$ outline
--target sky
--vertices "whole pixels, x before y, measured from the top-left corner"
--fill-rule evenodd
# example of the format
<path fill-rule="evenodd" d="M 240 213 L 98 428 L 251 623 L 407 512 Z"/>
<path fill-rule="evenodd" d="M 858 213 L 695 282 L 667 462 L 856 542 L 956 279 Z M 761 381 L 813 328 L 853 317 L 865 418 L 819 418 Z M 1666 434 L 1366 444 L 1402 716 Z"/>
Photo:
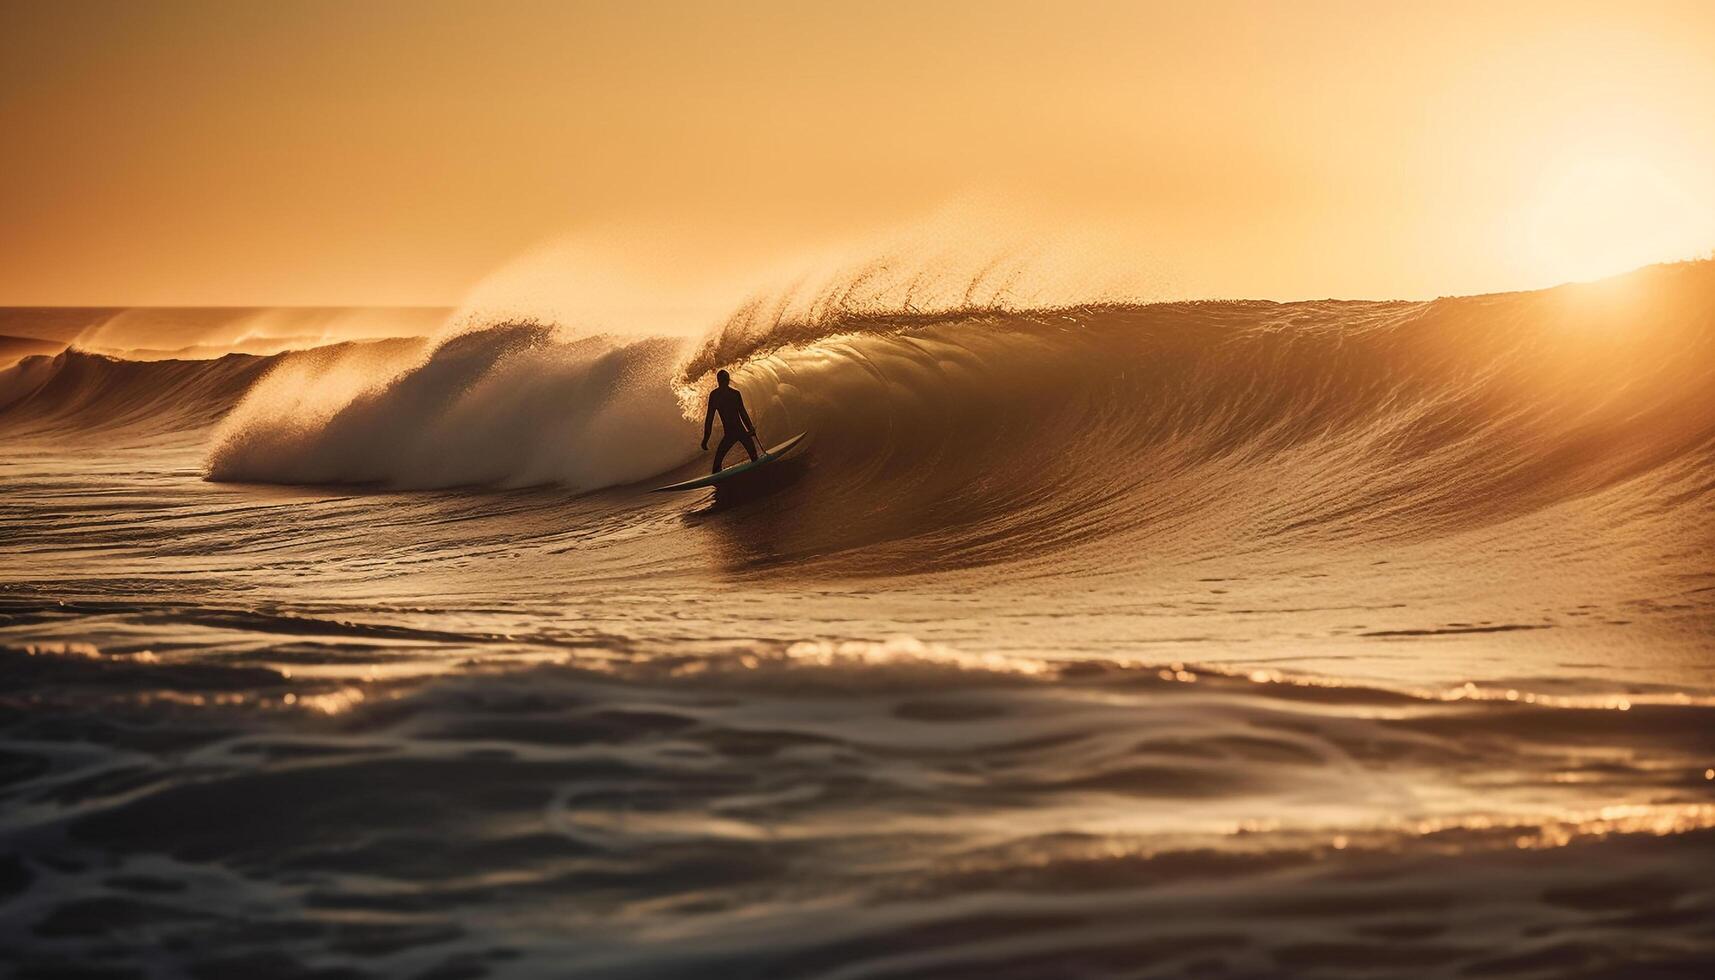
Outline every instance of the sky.
<path fill-rule="evenodd" d="M 1434 3 L 860 2 L 243 2 L 0 2 L 0 305 L 202 305 L 457 304 L 507 265 L 558 240 L 618 250 L 653 242 L 662 278 L 727 279 L 793 255 L 961 220 L 1022 240 L 1060 236 L 1088 242 L 1108 267 L 1131 267 L 1146 297 L 1404 298 L 1530 288 L 1715 249 L 1715 3 L 1581 2 Z"/>

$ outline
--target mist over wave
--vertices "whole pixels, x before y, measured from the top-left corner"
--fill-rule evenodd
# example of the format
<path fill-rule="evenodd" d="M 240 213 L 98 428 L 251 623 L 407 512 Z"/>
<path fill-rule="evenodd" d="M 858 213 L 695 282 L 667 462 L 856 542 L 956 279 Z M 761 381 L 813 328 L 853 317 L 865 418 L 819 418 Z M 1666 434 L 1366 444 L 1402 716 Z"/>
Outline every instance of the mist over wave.
<path fill-rule="evenodd" d="M 514 323 L 461 334 L 432 345 L 425 355 L 386 354 L 367 347 L 292 358 L 272 370 L 216 431 L 208 465 L 210 479 L 290 483 L 377 483 L 406 488 L 476 485 L 530 486 L 554 483 L 581 490 L 637 480 L 670 467 L 688 456 L 678 404 L 667 383 L 679 353 L 680 342 L 667 337 L 620 342 L 603 336 L 563 340 L 551 326 Z"/>

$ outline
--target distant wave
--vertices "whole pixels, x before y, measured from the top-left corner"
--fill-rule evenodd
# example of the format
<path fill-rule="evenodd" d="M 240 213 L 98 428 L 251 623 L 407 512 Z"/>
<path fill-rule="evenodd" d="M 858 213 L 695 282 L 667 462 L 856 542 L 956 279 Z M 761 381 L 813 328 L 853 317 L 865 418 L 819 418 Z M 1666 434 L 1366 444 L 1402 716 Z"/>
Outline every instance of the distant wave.
<path fill-rule="evenodd" d="M 15 437 L 33 435 L 50 436 L 86 431 L 107 432 L 140 428 L 154 433 L 210 426 L 232 408 L 267 367 L 267 359 L 235 353 L 211 360 L 139 362 L 72 348 L 53 355 L 33 355 L 0 372 L 0 432 Z"/>
<path fill-rule="evenodd" d="M 223 353 L 275 354 L 290 350 L 355 340 L 427 335 L 439 328 L 450 311 L 436 308 L 400 307 L 13 307 L 0 309 L 0 335 L 54 341 L 57 347 L 73 346 L 83 350 L 137 360 L 219 356 Z"/>

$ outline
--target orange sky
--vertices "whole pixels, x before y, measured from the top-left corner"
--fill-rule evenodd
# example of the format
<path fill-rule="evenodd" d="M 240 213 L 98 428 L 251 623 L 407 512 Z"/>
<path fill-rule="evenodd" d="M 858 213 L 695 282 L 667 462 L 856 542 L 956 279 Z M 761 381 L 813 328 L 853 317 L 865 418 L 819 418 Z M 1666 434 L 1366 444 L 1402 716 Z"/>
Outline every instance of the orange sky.
<path fill-rule="evenodd" d="M 486 275 L 532 245 L 564 235 L 673 240 L 685 275 L 720 276 L 800 250 L 909 224 L 964 200 L 1015 212 L 1029 229 L 1099 229 L 1117 253 L 1182 295 L 1405 297 L 1529 287 L 1715 248 L 1715 3 L 966 3 L 752 3 L 8 2 L 0 15 L 0 304 L 244 304 L 455 303 Z"/>

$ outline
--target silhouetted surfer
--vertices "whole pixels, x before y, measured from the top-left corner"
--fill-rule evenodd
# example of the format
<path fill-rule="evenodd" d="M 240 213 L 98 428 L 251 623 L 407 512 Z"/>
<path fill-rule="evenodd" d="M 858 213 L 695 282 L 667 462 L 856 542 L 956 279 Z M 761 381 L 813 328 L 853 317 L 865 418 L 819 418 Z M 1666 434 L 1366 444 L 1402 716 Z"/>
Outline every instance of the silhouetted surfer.
<path fill-rule="evenodd" d="M 714 456 L 713 472 L 720 472 L 726 454 L 735 443 L 741 444 L 754 462 L 758 457 L 755 441 L 755 427 L 744 405 L 740 391 L 730 386 L 730 374 L 725 370 L 719 370 L 716 376 L 718 386 L 709 396 L 701 449 L 706 451 L 715 415 L 719 414 L 723 429 L 723 437 Z"/>

